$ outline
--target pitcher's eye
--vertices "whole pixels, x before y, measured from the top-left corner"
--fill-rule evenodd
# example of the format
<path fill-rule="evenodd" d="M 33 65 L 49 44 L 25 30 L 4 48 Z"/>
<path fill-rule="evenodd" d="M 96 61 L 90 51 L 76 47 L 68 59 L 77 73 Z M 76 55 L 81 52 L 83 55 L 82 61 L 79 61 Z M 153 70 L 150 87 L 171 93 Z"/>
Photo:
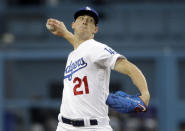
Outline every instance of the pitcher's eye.
<path fill-rule="evenodd" d="M 79 16 L 79 20 L 83 20 L 84 19 L 83 16 Z"/>
<path fill-rule="evenodd" d="M 93 19 L 90 19 L 91 24 L 93 21 Z"/>
<path fill-rule="evenodd" d="M 82 17 L 79 19 L 83 20 L 85 18 Z"/>

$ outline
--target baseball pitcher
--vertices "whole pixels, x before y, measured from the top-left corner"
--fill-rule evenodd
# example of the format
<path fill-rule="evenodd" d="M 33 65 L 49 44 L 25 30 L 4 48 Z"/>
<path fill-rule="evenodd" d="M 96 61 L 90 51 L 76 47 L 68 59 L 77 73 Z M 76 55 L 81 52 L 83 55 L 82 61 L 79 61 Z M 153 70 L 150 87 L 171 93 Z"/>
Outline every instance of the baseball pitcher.
<path fill-rule="evenodd" d="M 52 33 L 57 36 L 63 37 L 70 42 L 75 49 L 69 53 L 65 69 L 64 76 L 64 86 L 62 102 L 60 112 L 58 116 L 59 123 L 56 131 L 113 131 L 109 124 L 108 110 L 108 106 L 121 113 L 137 112 L 141 112 L 146 111 L 149 102 L 150 96 L 145 78 L 141 71 L 133 64 L 127 60 L 124 56 L 120 54 L 115 51 L 110 47 L 105 44 L 99 42 L 94 39 L 94 35 L 98 32 L 98 26 L 99 16 L 96 10 L 90 7 L 81 8 L 74 13 L 74 21 L 72 24 L 72 29 L 74 30 L 74 34 L 68 31 L 63 22 L 59 21 L 55 19 L 48 19 L 46 26 L 48 30 Z M 129 76 L 135 85 L 139 90 L 141 95 L 130 95 L 122 91 L 118 91 L 115 93 L 109 93 L 109 85 L 111 69 L 121 73 Z"/>

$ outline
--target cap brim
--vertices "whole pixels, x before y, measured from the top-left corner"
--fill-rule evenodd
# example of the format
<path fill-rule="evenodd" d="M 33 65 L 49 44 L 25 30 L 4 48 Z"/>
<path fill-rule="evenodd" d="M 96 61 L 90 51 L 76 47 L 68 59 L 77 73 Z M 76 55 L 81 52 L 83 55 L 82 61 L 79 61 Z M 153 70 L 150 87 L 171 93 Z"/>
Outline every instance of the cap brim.
<path fill-rule="evenodd" d="M 97 14 L 90 10 L 81 10 L 77 12 L 76 12 L 74 16 L 75 21 L 76 20 L 78 16 L 88 15 L 94 18 L 95 22 L 95 24 L 98 24 L 98 18 Z"/>

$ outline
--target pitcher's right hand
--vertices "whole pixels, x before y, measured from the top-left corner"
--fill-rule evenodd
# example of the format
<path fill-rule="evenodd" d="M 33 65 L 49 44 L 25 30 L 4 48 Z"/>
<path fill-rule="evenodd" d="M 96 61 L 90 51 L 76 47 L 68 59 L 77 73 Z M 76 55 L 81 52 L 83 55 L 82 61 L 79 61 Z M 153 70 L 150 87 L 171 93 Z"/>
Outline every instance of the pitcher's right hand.
<path fill-rule="evenodd" d="M 47 20 L 46 26 L 49 31 L 53 34 L 57 36 L 64 37 L 69 33 L 69 32 L 63 22 L 60 21 L 56 19 L 51 18 Z"/>

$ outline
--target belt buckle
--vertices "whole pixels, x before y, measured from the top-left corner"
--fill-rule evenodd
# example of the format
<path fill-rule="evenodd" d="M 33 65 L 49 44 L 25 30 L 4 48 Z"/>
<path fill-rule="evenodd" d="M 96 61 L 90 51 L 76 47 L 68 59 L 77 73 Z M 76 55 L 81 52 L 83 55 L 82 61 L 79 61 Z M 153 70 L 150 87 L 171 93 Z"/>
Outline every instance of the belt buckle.
<path fill-rule="evenodd" d="M 85 126 L 84 124 L 84 120 L 73 120 L 72 122 L 73 124 L 72 125 L 76 127 L 80 127 Z"/>

